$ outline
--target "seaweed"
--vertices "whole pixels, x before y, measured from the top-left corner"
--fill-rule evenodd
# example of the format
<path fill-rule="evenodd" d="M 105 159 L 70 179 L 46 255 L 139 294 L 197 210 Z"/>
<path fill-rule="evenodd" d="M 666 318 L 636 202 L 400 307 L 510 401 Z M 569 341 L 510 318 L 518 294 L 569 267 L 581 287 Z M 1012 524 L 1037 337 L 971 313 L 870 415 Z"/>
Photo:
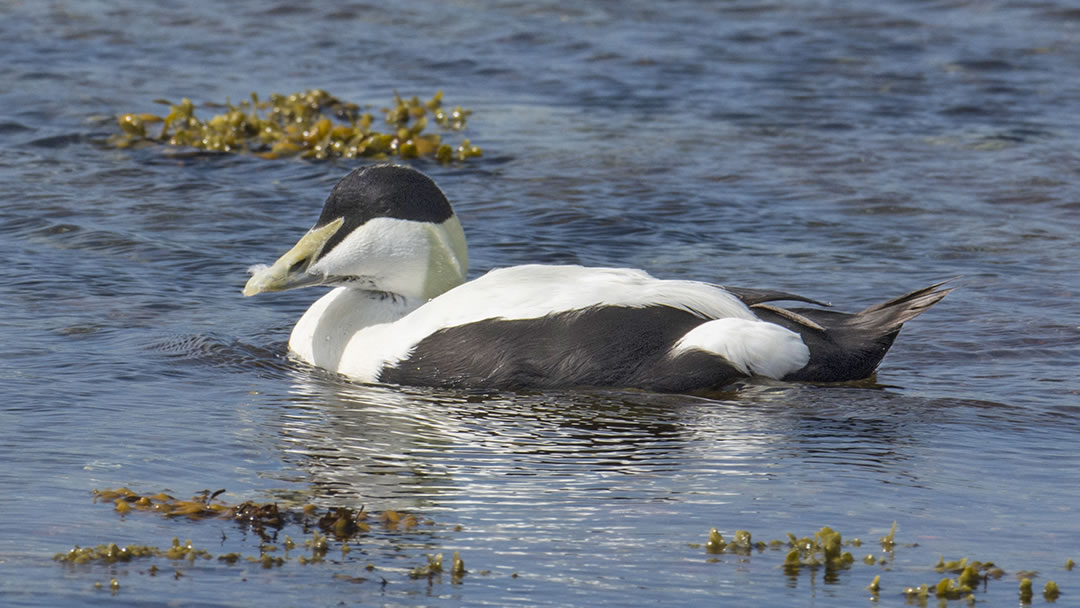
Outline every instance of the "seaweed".
<path fill-rule="evenodd" d="M 435 525 L 433 521 L 407 512 L 390 510 L 370 514 L 365 508 L 334 507 L 322 508 L 312 504 L 284 507 L 277 504 L 251 501 L 229 504 L 220 499 L 225 490 L 202 490 L 189 499 L 179 499 L 164 491 L 153 494 L 139 494 L 126 487 L 92 491 L 94 502 L 112 505 L 115 512 L 124 518 L 147 514 L 156 514 L 168 520 L 207 521 L 229 521 L 255 534 L 259 538 L 258 554 L 246 555 L 233 551 L 216 554 L 194 546 L 191 540 L 182 541 L 175 537 L 165 548 L 148 544 L 120 545 L 114 542 L 90 547 L 75 546 L 71 549 L 54 555 L 54 560 L 74 568 L 102 564 L 107 566 L 139 560 L 169 560 L 174 565 L 176 578 L 186 576 L 181 569 L 198 561 L 212 560 L 224 567 L 253 564 L 272 570 L 290 564 L 307 566 L 329 561 L 342 564 L 352 550 L 350 543 L 362 544 L 368 534 L 382 534 L 382 538 L 370 539 L 385 541 L 385 535 L 428 533 L 424 528 Z M 429 578 L 429 583 L 439 580 L 444 570 L 441 554 L 428 555 L 427 563 L 408 572 L 410 578 Z M 452 584 L 461 584 L 467 571 L 460 553 L 455 551 L 449 570 Z M 294 525 L 300 527 L 309 537 L 304 539 L 301 554 L 297 554 L 298 544 L 287 534 L 281 543 L 277 541 L 277 533 Z M 327 556 L 334 547 L 341 547 L 341 561 L 328 560 Z M 358 583 L 369 579 L 335 574 L 335 578 Z M 155 562 L 145 572 L 154 577 L 160 570 Z M 114 595 L 119 592 L 119 584 L 114 577 L 109 586 Z M 365 569 L 369 572 L 376 570 L 375 563 L 368 563 Z M 383 586 L 389 581 L 382 577 Z M 222 531 L 223 543 L 227 535 Z"/>
<path fill-rule="evenodd" d="M 136 512 L 157 513 L 167 518 L 184 517 L 193 520 L 216 518 L 229 519 L 250 529 L 266 541 L 289 523 L 315 527 L 341 541 L 369 532 L 368 514 L 362 506 L 358 511 L 347 507 L 331 507 L 321 512 L 317 506 L 309 504 L 297 509 L 284 509 L 275 503 L 260 503 L 245 501 L 231 506 L 217 499 L 225 490 L 214 491 L 203 490 L 188 500 L 180 499 L 164 492 L 148 495 L 139 495 L 125 486 L 117 489 L 93 490 L 94 502 L 113 503 L 116 512 L 123 516 Z M 410 531 L 422 524 L 430 524 L 434 522 L 419 520 L 415 514 L 386 510 L 375 518 L 388 530 Z"/>
<path fill-rule="evenodd" d="M 427 555 L 427 563 L 412 569 L 409 573 L 410 578 L 416 579 L 423 578 L 430 578 L 442 573 L 443 569 L 443 557 L 441 553 L 433 555 Z"/>
<path fill-rule="evenodd" d="M 1049 602 L 1053 602 L 1057 600 L 1060 595 L 1060 591 L 1056 582 L 1050 580 L 1045 584 L 1043 594 L 1045 599 Z"/>
<path fill-rule="evenodd" d="M 789 550 L 786 554 L 783 566 L 784 572 L 790 576 L 798 576 L 801 569 L 806 568 L 814 569 L 824 568 L 826 580 L 834 580 L 838 571 L 850 568 L 855 559 L 850 551 L 843 551 L 844 542 L 841 534 L 826 525 L 811 537 L 796 538 L 794 534 L 788 533 L 788 544 Z"/>
<path fill-rule="evenodd" d="M 726 544 L 718 528 L 711 528 L 704 546 L 706 554 L 714 556 L 728 553 L 749 556 L 751 547 L 763 552 L 766 548 L 785 553 L 780 568 L 788 577 L 797 578 L 804 571 L 815 572 L 823 569 L 826 582 L 836 582 L 838 572 L 852 568 L 855 558 L 843 547 L 859 547 L 863 543 L 857 538 L 845 541 L 840 533 L 827 526 L 810 536 L 799 537 L 789 532 L 786 540 L 750 543 L 750 532 L 739 530 L 735 533 L 735 541 Z M 985 591 L 991 581 L 1000 579 L 1007 573 L 993 562 L 973 560 L 967 557 L 948 561 L 942 555 L 933 569 L 938 573 L 957 575 L 939 578 L 936 583 L 924 583 L 903 588 L 903 594 L 909 604 L 925 605 L 931 596 L 936 597 L 940 605 L 951 600 L 963 600 L 970 604 L 976 602 L 975 593 L 980 590 Z M 1022 604 L 1030 603 L 1034 592 L 1031 580 L 1037 573 L 1021 570 L 1014 573 L 1020 579 L 1019 596 Z M 897 523 L 893 522 L 888 534 L 880 539 L 882 549 L 891 558 L 898 545 L 896 540 Z M 1044 585 L 1043 595 L 1047 602 L 1055 602 L 1062 592 L 1056 582 L 1050 580 Z M 871 599 L 878 600 L 883 589 L 882 574 L 876 574 L 866 588 L 871 594 Z M 886 565 L 889 560 L 869 554 L 860 561 L 869 566 Z M 1064 564 L 1067 571 L 1073 566 L 1071 559 Z M 720 561 L 715 557 L 709 557 L 711 562 Z"/>
<path fill-rule="evenodd" d="M 268 570 L 292 564 L 315 567 L 325 562 L 339 565 L 367 558 L 372 541 L 379 543 L 403 533 L 406 544 L 414 545 L 416 533 L 426 534 L 434 522 L 414 514 L 390 509 L 375 513 L 344 506 L 326 508 L 302 502 L 288 506 L 247 500 L 233 505 L 222 501 L 223 490 L 204 490 L 184 501 L 164 492 L 140 494 L 126 488 L 93 490 L 94 501 L 110 505 L 122 518 L 157 515 L 167 520 L 228 521 L 259 537 L 258 554 L 246 555 L 233 551 L 216 555 L 175 537 L 165 549 L 153 545 L 108 543 L 86 548 L 78 546 L 54 556 L 55 560 L 73 568 L 104 563 L 111 574 L 128 572 L 113 565 L 139 560 L 152 561 L 147 573 L 154 577 L 160 570 L 154 560 L 171 561 L 177 578 L 185 576 L 182 570 L 198 561 L 212 560 L 224 567 L 254 563 Z M 963 558 L 947 560 L 943 554 L 935 565 L 924 568 L 927 576 L 936 571 L 936 581 L 907 586 L 889 586 L 889 579 L 900 575 L 892 567 L 895 551 L 919 545 L 897 542 L 897 522 L 880 541 L 884 557 L 870 555 L 857 561 L 850 550 L 864 545 L 858 537 L 848 539 L 828 525 L 802 538 L 790 532 L 785 539 L 755 541 L 750 531 L 737 528 L 728 542 L 718 528 L 711 528 L 704 543 L 690 545 L 704 550 L 709 562 L 743 563 L 772 554 L 783 554 L 776 567 L 792 580 L 822 572 L 827 583 L 839 582 L 841 573 L 860 568 L 859 561 L 878 570 L 866 588 L 875 602 L 885 594 L 903 595 L 907 603 L 924 606 L 934 596 L 940 606 L 957 599 L 971 604 L 1007 573 L 993 562 Z M 429 585 L 443 582 L 445 573 L 453 585 L 462 584 L 469 572 L 459 552 L 455 551 L 449 565 L 444 564 L 443 553 L 424 554 L 424 562 L 411 568 L 378 568 L 386 572 L 396 571 L 413 580 L 426 579 Z M 1033 570 L 1014 570 L 1021 604 L 1029 604 L 1034 597 Z M 1063 593 L 1055 581 L 1047 581 L 1041 591 L 1046 602 L 1055 602 Z M 288 534 L 279 542 L 278 533 L 298 525 L 306 535 L 301 550 Z M 362 584 L 370 579 L 366 577 L 335 573 L 335 579 Z M 377 569 L 373 561 L 360 568 L 372 573 Z M 341 560 L 329 556 L 331 549 L 340 548 Z M 359 547 L 361 558 L 349 557 L 354 547 Z M 119 583 L 109 583 L 113 593 L 119 593 Z M 492 571 L 480 569 L 475 575 L 488 576 Z M 1063 566 L 1068 571 L 1073 565 L 1071 558 Z M 463 526 L 457 525 L 448 529 L 461 532 Z"/>
<path fill-rule="evenodd" d="M 483 150 L 464 138 L 457 146 L 444 141 L 443 134 L 424 132 L 432 122 L 447 134 L 464 130 L 471 111 L 458 106 L 450 109 L 443 107 L 441 90 L 425 103 L 417 97 L 402 98 L 395 90 L 392 107 L 382 108 L 386 131 L 376 130 L 374 116 L 354 103 L 340 100 L 321 88 L 285 95 L 273 93 L 265 101 L 253 92 L 250 99 L 237 103 L 212 104 L 223 111 L 205 120 L 197 118 L 195 104 L 186 97 L 177 105 L 165 100 L 155 100 L 170 107 L 165 116 L 148 113 L 125 113 L 116 118 L 121 131 L 108 139 L 109 144 L 120 149 L 150 143 L 199 149 L 210 152 L 247 154 L 269 159 L 293 156 L 317 160 L 336 158 L 430 158 L 442 163 L 461 161 L 482 156 Z"/>

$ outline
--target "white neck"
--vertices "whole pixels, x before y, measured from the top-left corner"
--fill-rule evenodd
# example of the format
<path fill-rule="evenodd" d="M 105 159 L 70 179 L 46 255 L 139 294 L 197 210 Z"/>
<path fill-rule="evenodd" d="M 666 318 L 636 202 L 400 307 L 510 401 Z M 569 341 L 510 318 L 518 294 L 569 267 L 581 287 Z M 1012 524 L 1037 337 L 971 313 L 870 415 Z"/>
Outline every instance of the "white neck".
<path fill-rule="evenodd" d="M 335 371 L 339 369 L 342 355 L 352 336 L 362 329 L 376 325 L 397 321 L 423 304 L 425 300 L 387 293 L 342 287 L 338 287 L 314 302 L 297 323 L 292 332 L 289 343 L 290 350 L 303 360 L 315 366 Z"/>

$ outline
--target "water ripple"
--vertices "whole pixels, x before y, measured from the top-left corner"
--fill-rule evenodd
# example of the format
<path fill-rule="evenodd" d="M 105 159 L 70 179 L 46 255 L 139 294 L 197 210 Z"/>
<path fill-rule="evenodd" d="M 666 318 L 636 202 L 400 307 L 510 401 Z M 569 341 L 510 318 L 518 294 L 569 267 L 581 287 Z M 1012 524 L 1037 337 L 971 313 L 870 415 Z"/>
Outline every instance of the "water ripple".
<path fill-rule="evenodd" d="M 710 560 L 694 547 L 710 528 L 749 528 L 765 539 L 830 525 L 870 538 L 883 535 L 894 518 L 918 545 L 897 553 L 892 572 L 925 573 L 942 553 L 996 559 L 1009 568 L 1055 572 L 1077 534 L 1074 447 L 1080 427 L 1080 317 L 1077 313 L 1080 190 L 1076 184 L 1080 55 L 1072 43 L 1078 11 L 1056 0 L 1036 5 L 955 1 L 862 3 L 725 2 L 721 3 L 409 2 L 391 7 L 333 2 L 291 4 L 187 2 L 183 10 L 121 0 L 108 3 L 7 3 L 2 10 L 0 80 L 17 84 L 0 90 L 0 248 L 6 271 L 0 278 L 0 376 L 4 383 L 0 445 L 0 549 L 8 559 L 4 590 L 27 605 L 78 603 L 95 572 L 59 571 L 45 554 L 74 544 L 193 536 L 212 546 L 222 531 L 210 526 L 114 515 L 86 498 L 89 488 L 134 484 L 145 490 L 227 487 L 236 498 L 411 509 L 438 523 L 393 545 L 377 537 L 324 570 L 353 575 L 371 559 L 387 565 L 388 585 L 262 573 L 258 587 L 235 585 L 236 570 L 205 566 L 188 576 L 122 580 L 121 601 L 171 602 L 179 583 L 189 603 L 561 605 L 692 604 L 733 596 L 753 605 L 852 604 L 866 599 L 859 569 L 829 580 L 778 577 L 772 554 Z M 280 92 L 319 86 L 377 112 L 392 90 L 424 96 L 443 87 L 447 102 L 472 108 L 469 133 L 486 155 L 465 165 L 417 162 L 452 199 L 471 242 L 472 275 L 509 263 L 550 262 L 641 267 L 659 276 L 788 290 L 855 310 L 943 278 L 962 276 L 949 298 L 906 327 L 871 382 L 825 387 L 756 382 L 714 396 L 657 395 L 628 391 L 535 392 L 445 391 L 357 385 L 289 359 L 284 341 L 317 289 L 246 299 L 240 293 L 249 264 L 270 262 L 313 223 L 329 188 L 355 164 L 227 156 L 155 146 L 117 151 L 106 144 L 117 112 L 164 112 L 154 99 L 218 101 L 268 93 L 267 82 Z M 460 551 L 476 570 L 462 585 L 410 580 L 404 573 L 427 553 Z M 1015 600 L 1015 587 L 990 585 L 979 600 L 995 605 Z M 63 504 L 64 518 L 41 519 Z"/>

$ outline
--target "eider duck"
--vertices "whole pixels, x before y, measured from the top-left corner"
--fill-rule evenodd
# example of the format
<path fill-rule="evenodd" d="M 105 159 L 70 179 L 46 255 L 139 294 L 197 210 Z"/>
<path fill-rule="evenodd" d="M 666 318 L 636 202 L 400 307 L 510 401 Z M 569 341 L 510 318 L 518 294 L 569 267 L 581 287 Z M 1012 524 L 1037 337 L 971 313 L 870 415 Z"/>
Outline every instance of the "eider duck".
<path fill-rule="evenodd" d="M 834 382 L 864 379 L 872 374 L 904 324 L 943 298 L 949 290 L 941 282 L 853 314 L 810 308 L 781 308 L 771 302 L 789 301 L 826 306 L 812 299 L 776 291 L 730 287 L 698 281 L 657 279 L 640 270 L 551 265 L 526 265 L 497 269 L 468 282 L 465 234 L 444 193 L 429 177 L 410 167 L 385 164 L 357 168 L 335 184 L 315 225 L 273 265 L 253 267 L 243 295 L 320 285 L 336 287 L 308 308 L 291 333 L 289 348 L 301 360 L 362 382 L 464 388 L 520 389 L 527 388 L 617 387 L 667 392 L 708 391 L 754 376 L 787 381 Z"/>

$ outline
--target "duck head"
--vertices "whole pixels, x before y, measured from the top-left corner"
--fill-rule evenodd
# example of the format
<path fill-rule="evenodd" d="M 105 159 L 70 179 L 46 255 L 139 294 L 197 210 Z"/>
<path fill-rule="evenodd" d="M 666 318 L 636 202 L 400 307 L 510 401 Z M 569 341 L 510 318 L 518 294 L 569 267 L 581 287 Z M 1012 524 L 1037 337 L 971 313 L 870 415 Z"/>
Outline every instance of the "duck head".
<path fill-rule="evenodd" d="M 468 266 L 465 235 L 445 195 L 429 177 L 409 167 L 386 164 L 359 168 L 346 175 L 333 188 L 316 223 L 293 247 L 270 266 L 255 266 L 243 292 L 245 296 L 317 285 L 338 286 L 391 293 L 424 300 L 432 298 L 464 282 Z"/>

